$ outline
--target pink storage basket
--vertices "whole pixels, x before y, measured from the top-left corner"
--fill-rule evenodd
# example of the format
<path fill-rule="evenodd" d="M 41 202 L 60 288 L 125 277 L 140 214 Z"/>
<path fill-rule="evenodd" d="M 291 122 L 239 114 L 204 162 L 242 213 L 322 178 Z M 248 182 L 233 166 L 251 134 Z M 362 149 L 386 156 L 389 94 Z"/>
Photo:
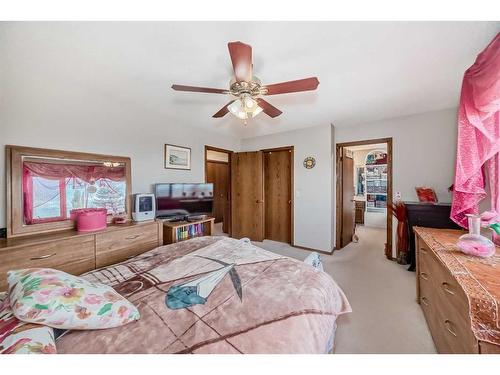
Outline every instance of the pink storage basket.
<path fill-rule="evenodd" d="M 83 209 L 75 209 L 71 210 L 70 214 L 70 218 L 76 222 L 76 228 L 78 232 L 89 232 L 102 230 L 107 228 L 107 209 L 103 208 L 85 208 Z"/>

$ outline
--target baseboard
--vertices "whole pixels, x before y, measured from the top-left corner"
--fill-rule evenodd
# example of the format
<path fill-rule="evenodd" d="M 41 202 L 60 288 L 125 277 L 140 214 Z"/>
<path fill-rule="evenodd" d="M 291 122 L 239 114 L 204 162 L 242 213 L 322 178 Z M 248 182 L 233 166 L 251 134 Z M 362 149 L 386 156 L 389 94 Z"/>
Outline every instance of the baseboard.
<path fill-rule="evenodd" d="M 312 252 L 316 252 L 327 255 L 331 255 L 333 254 L 333 250 L 330 252 L 321 250 L 308 247 L 306 247 L 298 245 L 292 243 L 291 246 L 297 248 L 304 250 L 310 251 Z"/>

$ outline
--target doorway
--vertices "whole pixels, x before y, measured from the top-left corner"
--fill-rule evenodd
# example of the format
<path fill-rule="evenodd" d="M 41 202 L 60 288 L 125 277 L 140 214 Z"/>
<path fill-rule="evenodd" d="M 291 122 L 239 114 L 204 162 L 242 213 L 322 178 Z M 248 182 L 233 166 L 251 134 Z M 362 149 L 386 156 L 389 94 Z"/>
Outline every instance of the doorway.
<path fill-rule="evenodd" d="M 232 151 L 209 146 L 205 146 L 205 182 L 209 183 L 213 183 L 214 187 L 213 194 L 213 215 L 215 219 L 215 224 L 221 225 L 221 232 L 231 234 L 231 157 Z"/>
<path fill-rule="evenodd" d="M 337 180 L 336 191 L 336 250 L 342 249 L 357 238 L 356 228 L 363 226 L 385 230 L 386 238 L 384 253 L 388 259 L 392 259 L 392 217 L 387 209 L 392 203 L 392 138 L 383 138 L 342 143 L 336 144 L 336 174 Z"/>

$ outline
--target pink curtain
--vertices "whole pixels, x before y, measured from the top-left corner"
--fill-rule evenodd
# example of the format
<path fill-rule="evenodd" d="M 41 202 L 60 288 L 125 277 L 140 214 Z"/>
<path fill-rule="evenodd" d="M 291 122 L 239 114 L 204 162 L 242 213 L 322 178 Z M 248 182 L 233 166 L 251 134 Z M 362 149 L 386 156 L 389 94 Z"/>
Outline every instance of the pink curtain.
<path fill-rule="evenodd" d="M 484 51 L 479 54 L 474 64 L 465 72 L 463 80 L 458 117 L 458 134 L 456 168 L 453 200 L 451 214 L 451 219 L 461 226 L 467 229 L 467 219 L 465 215 L 471 213 L 478 213 L 478 203 L 486 197 L 485 185 L 486 181 L 485 170 L 487 170 L 487 176 L 491 193 L 491 211 L 490 216 L 498 217 L 500 212 L 499 172 L 500 152 L 500 131 L 499 127 L 500 93 L 500 32 L 487 47 Z"/>
<path fill-rule="evenodd" d="M 27 169 L 23 169 L 23 192 L 24 204 L 23 206 L 24 220 L 26 224 L 31 224 L 33 220 L 33 184 L 32 177 Z"/>
<path fill-rule="evenodd" d="M 38 162 L 25 161 L 23 164 L 23 182 L 24 216 L 24 223 L 29 224 L 61 220 L 66 217 L 66 186 L 65 179 L 73 178 L 77 178 L 89 183 L 101 179 L 106 179 L 114 181 L 123 181 L 125 178 L 125 166 L 109 167 L 97 165 L 95 166 L 72 164 L 61 164 Z M 46 179 L 59 180 L 59 188 L 61 212 L 61 217 L 56 218 L 38 219 L 33 219 L 33 177 L 42 177 Z"/>
<path fill-rule="evenodd" d="M 125 166 L 112 167 L 100 166 L 95 166 L 72 164 L 57 164 L 38 162 L 29 162 L 27 161 L 23 163 L 23 170 L 28 172 L 33 176 L 39 176 L 48 179 L 73 178 L 75 177 L 88 182 L 104 178 L 115 181 L 121 181 L 125 179 Z"/>

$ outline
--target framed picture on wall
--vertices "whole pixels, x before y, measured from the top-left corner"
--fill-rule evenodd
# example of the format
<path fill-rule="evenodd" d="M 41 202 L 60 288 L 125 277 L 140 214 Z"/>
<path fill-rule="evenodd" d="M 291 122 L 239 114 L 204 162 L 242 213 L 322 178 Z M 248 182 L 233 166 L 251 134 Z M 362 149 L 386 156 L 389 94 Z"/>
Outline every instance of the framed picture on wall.
<path fill-rule="evenodd" d="M 191 148 L 173 145 L 165 144 L 164 149 L 164 169 L 172 169 L 191 170 Z"/>

